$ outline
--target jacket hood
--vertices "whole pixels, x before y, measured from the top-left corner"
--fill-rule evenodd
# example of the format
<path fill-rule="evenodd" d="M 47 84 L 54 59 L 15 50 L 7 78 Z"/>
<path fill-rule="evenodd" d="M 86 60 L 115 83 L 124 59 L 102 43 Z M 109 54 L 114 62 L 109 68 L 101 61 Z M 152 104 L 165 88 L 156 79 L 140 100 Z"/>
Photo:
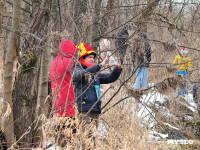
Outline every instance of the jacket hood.
<path fill-rule="evenodd" d="M 62 56 L 64 55 L 62 53 L 66 54 L 64 56 L 69 58 L 73 58 L 72 57 L 74 54 L 76 47 L 70 40 L 64 40 L 60 42 L 59 47 L 59 52 L 62 52 L 60 53 L 56 54 L 59 56 L 59 55 Z"/>

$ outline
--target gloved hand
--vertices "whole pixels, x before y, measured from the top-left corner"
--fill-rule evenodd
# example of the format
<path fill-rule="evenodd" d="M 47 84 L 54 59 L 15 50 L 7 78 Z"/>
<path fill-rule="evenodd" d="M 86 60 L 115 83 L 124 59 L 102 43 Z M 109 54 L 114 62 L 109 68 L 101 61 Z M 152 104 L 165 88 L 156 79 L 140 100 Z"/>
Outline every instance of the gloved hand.
<path fill-rule="evenodd" d="M 147 39 L 147 35 L 145 33 L 141 32 L 139 34 L 140 37 L 146 40 Z"/>

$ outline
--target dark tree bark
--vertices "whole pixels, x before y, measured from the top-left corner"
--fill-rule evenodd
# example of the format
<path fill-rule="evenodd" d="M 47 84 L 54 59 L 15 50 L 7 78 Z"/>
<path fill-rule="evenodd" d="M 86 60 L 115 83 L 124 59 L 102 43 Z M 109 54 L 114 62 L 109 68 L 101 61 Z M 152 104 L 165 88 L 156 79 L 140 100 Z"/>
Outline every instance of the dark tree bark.
<path fill-rule="evenodd" d="M 91 30 L 91 36 L 88 37 L 91 37 L 90 42 L 93 49 L 96 50 L 97 48 L 97 42 L 99 42 L 95 40 L 99 37 L 100 33 L 99 32 L 99 22 L 101 7 L 102 0 L 95 0 L 94 6 L 94 10 L 93 23 Z"/>
<path fill-rule="evenodd" d="M 40 143 L 34 143 L 39 140 L 35 137 L 37 134 L 37 126 L 35 126 L 38 118 L 36 116 L 36 108 L 38 92 L 38 83 L 40 68 L 40 61 L 42 54 L 43 49 L 44 51 L 44 43 L 46 38 L 48 26 L 49 16 L 49 6 L 52 1 L 44 0 L 41 2 L 35 0 L 33 3 L 33 10 L 38 12 L 33 12 L 33 16 L 32 24 L 30 27 L 29 32 L 36 35 L 43 40 L 39 40 L 31 36 L 26 38 L 21 52 L 25 55 L 22 59 L 18 60 L 22 67 L 21 66 L 20 74 L 16 77 L 16 81 L 14 87 L 13 98 L 13 102 L 14 122 L 14 127 L 15 133 L 17 140 L 21 139 L 18 143 L 21 148 L 26 148 Z M 40 5 L 39 9 L 35 8 Z"/>
<path fill-rule="evenodd" d="M 74 4 L 73 9 L 74 7 L 73 11 L 74 10 L 73 15 L 74 23 L 75 24 L 74 27 L 73 31 L 74 30 L 73 41 L 76 45 L 77 44 L 81 41 L 79 40 L 82 40 L 84 35 L 83 34 L 81 31 L 82 31 L 82 26 L 80 20 L 81 14 L 85 14 L 87 10 L 87 4 L 88 0 L 74 0 Z M 84 42 L 86 42 L 85 40 Z"/>

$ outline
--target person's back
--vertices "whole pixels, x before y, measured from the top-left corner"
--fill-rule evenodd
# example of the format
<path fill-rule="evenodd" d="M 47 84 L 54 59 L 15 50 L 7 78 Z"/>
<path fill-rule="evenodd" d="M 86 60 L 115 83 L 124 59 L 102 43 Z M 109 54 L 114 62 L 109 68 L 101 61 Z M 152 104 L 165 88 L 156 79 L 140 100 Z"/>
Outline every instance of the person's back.
<path fill-rule="evenodd" d="M 146 34 L 142 32 L 141 32 L 137 34 L 139 35 L 135 35 L 134 42 L 133 40 L 132 57 L 132 61 L 135 68 L 137 68 L 135 74 L 136 78 L 136 82 L 135 89 L 146 88 L 148 84 L 147 80 L 148 76 L 148 70 L 149 64 L 151 60 L 151 47 L 150 45 Z"/>
<path fill-rule="evenodd" d="M 76 48 L 74 44 L 69 40 L 63 40 L 59 45 L 59 49 L 60 53 L 58 53 L 56 57 L 52 62 L 51 64 L 49 73 L 51 84 L 53 99 L 53 103 L 54 113 L 58 115 L 58 116 L 69 117 L 73 117 L 75 113 L 74 108 L 74 95 L 73 88 L 71 80 L 71 68 L 73 63 L 72 58 L 74 54 Z"/>

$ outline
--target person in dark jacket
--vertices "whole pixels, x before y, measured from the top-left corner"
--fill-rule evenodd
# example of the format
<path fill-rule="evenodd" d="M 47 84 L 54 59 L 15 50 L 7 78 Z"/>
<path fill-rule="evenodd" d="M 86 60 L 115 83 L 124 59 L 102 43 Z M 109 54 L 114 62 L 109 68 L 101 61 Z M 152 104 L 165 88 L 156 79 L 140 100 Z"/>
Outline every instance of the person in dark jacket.
<path fill-rule="evenodd" d="M 124 25 L 120 30 L 116 37 L 115 43 L 115 47 L 116 45 L 118 55 L 121 59 L 123 62 L 124 56 L 125 56 L 128 45 L 126 43 L 129 36 L 128 29 L 128 25 Z"/>
<path fill-rule="evenodd" d="M 134 40 L 133 47 L 132 55 L 133 53 L 133 61 L 134 67 L 137 67 L 136 74 L 135 72 L 136 78 L 136 84 L 135 89 L 143 88 L 147 87 L 147 82 L 148 70 L 149 64 L 151 60 L 151 48 L 149 43 L 147 39 L 147 35 L 146 34 L 141 32 L 140 34 L 139 32 L 139 38 L 135 38 Z"/>
<path fill-rule="evenodd" d="M 196 104 L 198 102 L 197 95 L 197 90 L 196 83 L 193 87 L 193 99 Z"/>
<path fill-rule="evenodd" d="M 109 58 L 105 58 L 102 63 L 98 64 L 94 64 L 94 60 L 96 56 L 96 52 L 92 50 L 92 49 L 89 44 L 85 43 L 81 43 L 77 46 L 77 50 L 79 54 L 79 62 L 73 66 L 71 70 L 73 74 L 73 81 L 75 96 L 75 101 L 77 104 L 78 108 L 79 116 L 85 116 L 81 118 L 87 123 L 85 124 L 90 124 L 93 119 L 96 123 L 96 127 L 98 125 L 98 121 L 99 115 L 101 112 L 101 104 L 102 102 L 100 90 L 100 84 L 106 84 L 114 82 L 118 79 L 122 71 L 120 58 L 117 58 L 117 64 L 116 64 L 114 69 L 113 69 L 112 73 L 100 73 L 100 69 L 107 66 L 109 61 Z M 91 112 L 86 116 L 84 115 L 92 108 Z M 98 102 L 93 108 L 93 106 L 98 100 Z"/>

